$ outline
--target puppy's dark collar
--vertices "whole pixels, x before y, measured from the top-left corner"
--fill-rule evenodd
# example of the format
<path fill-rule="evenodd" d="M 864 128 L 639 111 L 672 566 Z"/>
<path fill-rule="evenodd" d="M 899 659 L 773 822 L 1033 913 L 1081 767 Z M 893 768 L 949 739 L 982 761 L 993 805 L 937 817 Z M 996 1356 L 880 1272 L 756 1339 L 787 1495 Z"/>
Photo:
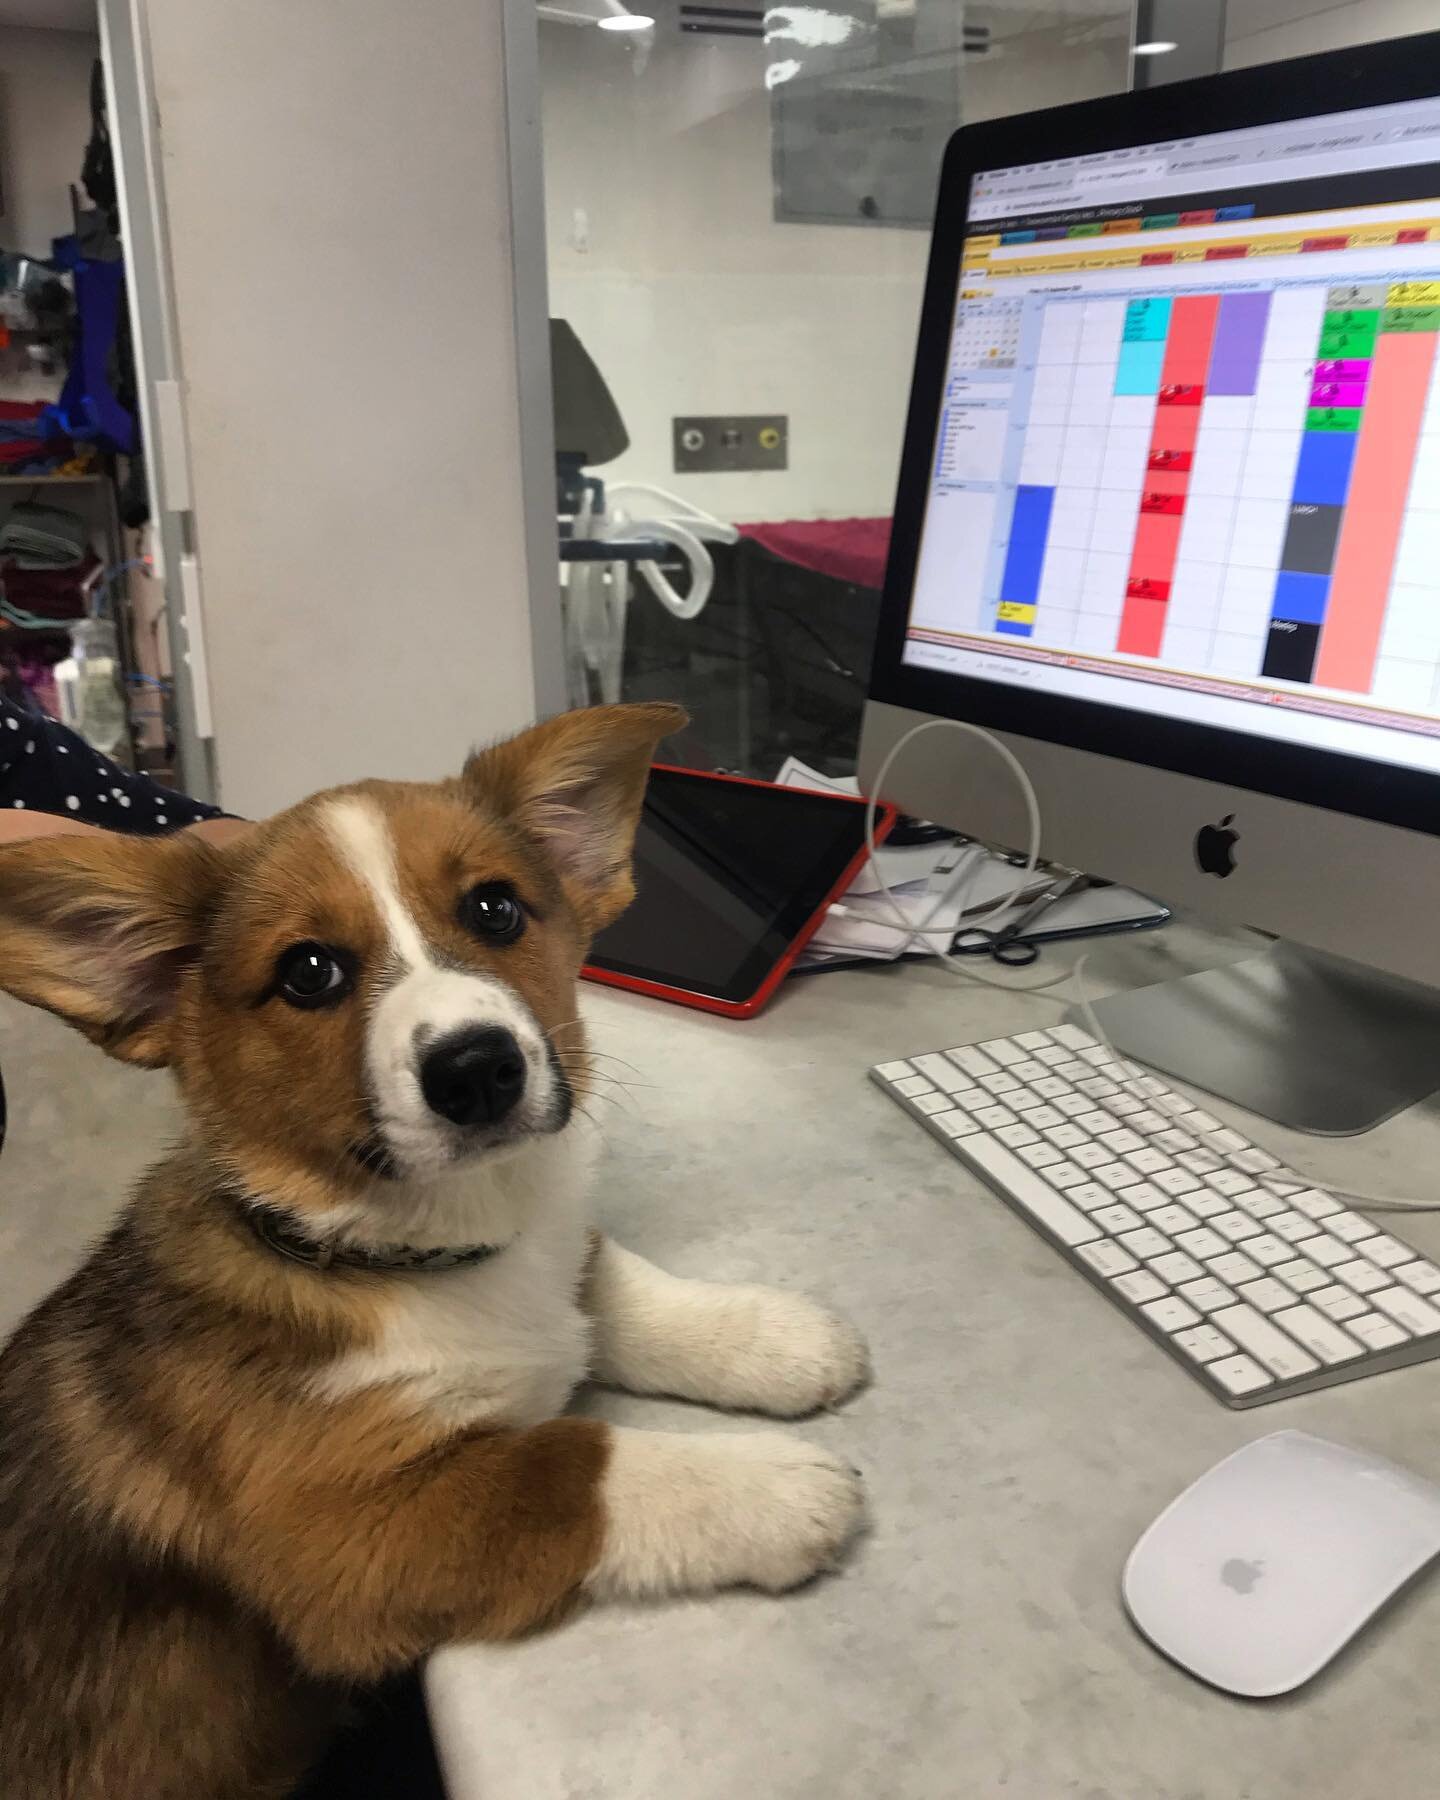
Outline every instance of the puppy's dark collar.
<path fill-rule="evenodd" d="M 504 1246 L 482 1245 L 425 1248 L 401 1244 L 390 1244 L 373 1248 L 323 1241 L 309 1237 L 278 1210 L 242 1199 L 237 1202 L 240 1216 L 257 1238 L 273 1252 L 322 1272 L 339 1267 L 380 1272 L 438 1272 L 476 1265 L 498 1255 Z"/>

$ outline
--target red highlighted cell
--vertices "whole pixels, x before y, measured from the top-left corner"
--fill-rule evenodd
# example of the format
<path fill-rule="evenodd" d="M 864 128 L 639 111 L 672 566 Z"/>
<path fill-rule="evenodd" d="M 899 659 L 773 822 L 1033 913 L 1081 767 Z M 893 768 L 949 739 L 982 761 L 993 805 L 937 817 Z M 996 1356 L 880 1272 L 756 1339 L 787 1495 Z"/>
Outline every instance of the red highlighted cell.
<path fill-rule="evenodd" d="M 1133 576 L 1126 581 L 1126 598 L 1168 601 L 1171 586 L 1170 582 L 1144 577 Z"/>
<path fill-rule="evenodd" d="M 1140 259 L 1140 266 L 1157 266 L 1173 264 L 1175 260 L 1175 253 L 1171 251 L 1143 253 Z"/>
<path fill-rule="evenodd" d="M 1140 509 L 1143 514 L 1173 514 L 1178 516 L 1184 512 L 1184 491 L 1168 492 L 1151 487 L 1142 494 Z"/>
<path fill-rule="evenodd" d="M 1315 252 L 1345 250 L 1349 247 L 1349 234 L 1302 239 L 1301 252 Z"/>
<path fill-rule="evenodd" d="M 1249 253 L 1250 246 L 1245 244 L 1214 247 L 1206 250 L 1204 260 L 1213 261 L 1240 259 L 1246 257 Z"/>
<path fill-rule="evenodd" d="M 1179 215 L 1179 225 L 1184 226 L 1189 226 L 1214 223 L 1216 219 L 1216 212 L 1214 208 L 1184 212 Z"/>
<path fill-rule="evenodd" d="M 1405 228 L 1397 231 L 1396 240 L 1397 245 L 1406 244 L 1422 243 L 1427 241 L 1428 233 L 1427 228 Z"/>
<path fill-rule="evenodd" d="M 1180 474 L 1189 473 L 1193 464 L 1193 449 L 1151 449 L 1147 461 L 1147 470 Z"/>
<path fill-rule="evenodd" d="M 1146 598 L 1128 598 L 1123 611 L 1116 649 L 1125 654 L 1156 657 L 1160 654 L 1167 610 L 1167 603 Z"/>
<path fill-rule="evenodd" d="M 1183 406 L 1198 407 L 1203 399 L 1203 391 L 1200 383 L 1165 383 L 1160 386 L 1157 398 L 1157 406 Z"/>

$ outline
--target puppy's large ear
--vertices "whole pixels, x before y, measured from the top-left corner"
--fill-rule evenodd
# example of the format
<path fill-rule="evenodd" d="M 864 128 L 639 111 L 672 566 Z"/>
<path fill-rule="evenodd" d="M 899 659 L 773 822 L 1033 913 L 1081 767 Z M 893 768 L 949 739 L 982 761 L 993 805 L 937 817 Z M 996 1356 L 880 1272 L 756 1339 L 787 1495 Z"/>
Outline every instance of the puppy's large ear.
<path fill-rule="evenodd" d="M 585 926 L 593 932 L 617 917 L 633 897 L 632 850 L 650 764 L 658 742 L 688 722 L 684 710 L 672 704 L 648 703 L 596 707 L 562 714 L 471 757 L 461 780 L 470 799 L 507 817 L 544 844 Z"/>
<path fill-rule="evenodd" d="M 147 1067 L 165 1066 L 172 1058 L 171 1028 L 182 972 L 198 957 L 206 916 L 223 870 L 223 854 L 188 835 L 158 839 L 132 837 L 46 838 L 0 848 L 0 989 L 64 1018 L 112 1056 Z"/>

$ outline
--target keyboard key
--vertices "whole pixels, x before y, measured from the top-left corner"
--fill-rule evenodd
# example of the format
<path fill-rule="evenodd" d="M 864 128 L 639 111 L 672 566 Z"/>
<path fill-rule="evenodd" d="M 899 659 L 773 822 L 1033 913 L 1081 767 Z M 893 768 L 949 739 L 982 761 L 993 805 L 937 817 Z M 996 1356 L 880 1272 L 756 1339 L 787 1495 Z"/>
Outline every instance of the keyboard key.
<path fill-rule="evenodd" d="M 1319 1366 L 1315 1358 L 1256 1309 L 1244 1304 L 1218 1311 L 1213 1317 L 1213 1324 L 1233 1339 L 1276 1378 L 1290 1379 L 1313 1373 Z"/>
<path fill-rule="evenodd" d="M 1324 1217 L 1325 1230 L 1347 1243 L 1357 1243 L 1372 1235 L 1375 1229 L 1368 1220 L 1353 1212 L 1337 1208 L 1335 1212 Z"/>
<path fill-rule="evenodd" d="M 1177 1203 L 1172 1202 L 1152 1211 L 1149 1215 L 1149 1222 L 1172 1237 L 1182 1232 L 1192 1232 L 1198 1223 L 1196 1217 L 1185 1208 Z M 1222 1242 L 1218 1248 L 1222 1254 L 1225 1246 Z"/>
<path fill-rule="evenodd" d="M 1079 1246 L 1076 1255 L 1102 1275 L 1110 1278 L 1136 1271 L 1138 1266 L 1133 1258 L 1117 1244 L 1107 1239 Z"/>
<path fill-rule="evenodd" d="M 1202 1109 L 1194 1108 L 1179 1115 L 1179 1123 L 1185 1128 L 1197 1133 L 1207 1133 L 1217 1132 L 1224 1128 L 1222 1121 Z"/>
<path fill-rule="evenodd" d="M 1026 1052 L 1012 1040 L 1002 1038 L 984 1042 L 979 1047 L 980 1051 L 990 1057 L 994 1063 L 1007 1067 L 1027 1060 Z"/>
<path fill-rule="evenodd" d="M 1296 1297 L 1294 1292 L 1272 1277 L 1267 1276 L 1260 1280 L 1244 1284 L 1239 1290 L 1241 1298 L 1261 1312 L 1271 1314 L 1296 1306 Z"/>
<path fill-rule="evenodd" d="M 1037 1079 L 1047 1078 L 1048 1072 L 1046 1065 L 1035 1059 L 1028 1059 L 1010 1066 L 1010 1072 L 1019 1080 L 1028 1085 Z"/>
<path fill-rule="evenodd" d="M 1318 1308 L 1330 1319 L 1342 1322 L 1363 1314 L 1367 1309 L 1364 1301 L 1347 1288 L 1337 1285 L 1332 1285 L 1313 1292 L 1309 1295 L 1309 1304 Z"/>
<path fill-rule="evenodd" d="M 1239 1251 L 1232 1251 L 1224 1255 L 1210 1260 L 1210 1267 L 1213 1275 L 1223 1281 L 1235 1286 L 1257 1279 L 1263 1274 L 1261 1268 Z"/>
<path fill-rule="evenodd" d="M 1172 1332 L 1200 1324 L 1200 1315 L 1182 1300 L 1171 1295 L 1154 1301 L 1142 1304 L 1140 1310 L 1154 1325 L 1167 1332 Z"/>
<path fill-rule="evenodd" d="M 1147 1108 L 1130 1116 L 1131 1128 L 1150 1136 L 1162 1133 L 1166 1128 L 1166 1116 Z M 1181 1147 L 1191 1147 L 1187 1144 Z"/>
<path fill-rule="evenodd" d="M 1294 1255 L 1294 1248 L 1270 1234 L 1266 1233 L 1245 1242 L 1245 1253 L 1267 1268 L 1292 1259 Z"/>
<path fill-rule="evenodd" d="M 1393 1286 L 1369 1295 L 1371 1305 L 1404 1327 L 1415 1336 L 1429 1336 L 1440 1330 L 1440 1311 L 1408 1289 L 1400 1286 Z"/>
<path fill-rule="evenodd" d="M 998 1065 L 976 1046 L 960 1046 L 944 1052 L 947 1056 L 969 1075 L 977 1078 L 983 1075 L 993 1075 L 998 1072 Z"/>
<path fill-rule="evenodd" d="M 1059 1046 L 1047 1046 L 1036 1051 L 1035 1058 L 1051 1068 L 1073 1061 L 1071 1052 Z"/>
<path fill-rule="evenodd" d="M 1179 1331 L 1174 1334 L 1174 1343 L 1196 1361 L 1206 1363 L 1234 1354 L 1235 1345 L 1211 1326 L 1202 1324 L 1192 1328 Z"/>
<path fill-rule="evenodd" d="M 1166 1291 L 1162 1282 L 1149 1271 L 1140 1270 L 1132 1274 L 1126 1274 L 1112 1279 L 1111 1285 L 1128 1300 L 1136 1305 L 1161 1297 Z"/>
<path fill-rule="evenodd" d="M 1111 1130 L 1115 1127 L 1115 1121 L 1112 1115 L 1102 1109 L 1095 1109 L 1092 1104 L 1086 1112 L 1075 1115 L 1074 1122 L 1089 1133 L 1095 1135 Z"/>
<path fill-rule="evenodd" d="M 1353 1259 L 1356 1253 L 1349 1245 L 1340 1242 L 1323 1231 L 1304 1241 L 1303 1249 L 1305 1256 L 1324 1267 L 1334 1268 Z"/>
<path fill-rule="evenodd" d="M 995 1134 L 998 1140 L 1016 1151 L 1029 1168 L 1042 1169 L 1048 1166 L 1063 1164 L 1066 1160 L 1062 1151 L 1050 1145 L 1037 1141 L 1025 1141 L 1017 1134 L 1024 1133 L 1024 1127 L 1005 1127 Z M 1030 1133 L 1027 1138 L 1034 1140 L 1036 1134 Z"/>
<path fill-rule="evenodd" d="M 1175 1250 L 1151 1259 L 1151 1266 L 1154 1272 L 1173 1287 L 1177 1287 L 1182 1283 L 1203 1278 L 1204 1272 L 1201 1265 L 1182 1252 Z"/>
<path fill-rule="evenodd" d="M 1143 1129 L 1138 1125 L 1136 1116 L 1144 1110 L 1143 1103 L 1129 1094 L 1123 1092 L 1106 1102 L 1109 1110 L 1129 1122 L 1131 1129 Z"/>
<path fill-rule="evenodd" d="M 1128 1206 L 1116 1203 L 1094 1210 L 1090 1215 L 1097 1224 L 1107 1231 L 1115 1233 L 1139 1229 L 1144 1223 L 1142 1217 Z"/>
<path fill-rule="evenodd" d="M 1074 1129 L 1066 1125 L 1063 1115 L 1047 1104 L 1043 1104 L 1026 1110 L 1024 1122 L 1034 1129 L 1048 1132 L 1053 1128 Z"/>
<path fill-rule="evenodd" d="M 1076 1083 L 1091 1078 L 1092 1072 L 1089 1065 L 1076 1058 L 1072 1057 L 1065 1061 L 1055 1064 L 1056 1071 L 1068 1080 Z"/>
<path fill-rule="evenodd" d="M 1317 1223 L 1298 1213 L 1285 1210 L 1268 1219 L 1268 1227 L 1271 1232 L 1293 1244 L 1312 1239 L 1318 1235 L 1321 1228 Z"/>
<path fill-rule="evenodd" d="M 1278 1265 L 1271 1272 L 1283 1280 L 1298 1293 L 1307 1294 L 1327 1285 L 1327 1274 L 1306 1260 L 1299 1259 Z"/>
<path fill-rule="evenodd" d="M 1178 1229 L 1175 1238 L 1175 1243 L 1187 1253 L 1202 1260 L 1225 1254 L 1228 1243 L 1207 1226 L 1192 1230 Z M 1158 1215 L 1151 1215 L 1157 1222 L 1157 1228 L 1166 1229 L 1158 1223 Z"/>
<path fill-rule="evenodd" d="M 1052 1075 L 1048 1075 L 1029 1084 L 1034 1092 L 1046 1099 L 1060 1101 L 1067 1097 L 1080 1101 L 1083 1097 L 1074 1095 L 1068 1083 Z M 1086 1106 L 1079 1109 L 1086 1110 Z"/>
<path fill-rule="evenodd" d="M 1054 1041 L 1072 1051 L 1078 1051 L 1097 1047 L 1097 1041 L 1093 1035 L 1070 1023 L 1063 1023 L 1049 1028 L 1050 1035 Z"/>
<path fill-rule="evenodd" d="M 1358 1338 L 1372 1351 L 1380 1351 L 1396 1347 L 1410 1341 L 1409 1334 L 1391 1319 L 1373 1312 L 1368 1312 L 1346 1321 L 1346 1329 Z"/>
<path fill-rule="evenodd" d="M 1284 1328 L 1301 1343 L 1322 1363 L 1331 1366 L 1351 1360 L 1363 1353 L 1361 1345 L 1327 1318 L 1309 1306 L 1302 1305 L 1274 1315 L 1275 1324 Z"/>
<path fill-rule="evenodd" d="M 915 1096 L 912 1103 L 917 1110 L 923 1114 L 934 1114 L 951 1109 L 951 1096 L 931 1091 Z"/>
<path fill-rule="evenodd" d="M 1140 1076 L 1135 1084 L 1142 1090 L 1153 1097 L 1158 1098 L 1167 1096 L 1170 1091 L 1163 1082 L 1152 1076 Z"/>
<path fill-rule="evenodd" d="M 1094 1099 L 1099 1099 L 1117 1095 L 1120 1091 L 1115 1083 L 1102 1077 L 1094 1076 L 1088 1078 L 1076 1080 L 1075 1085 L 1078 1091 Z"/>
<path fill-rule="evenodd" d="M 1076 1191 L 1081 1187 L 1087 1185 L 1086 1172 L 1065 1161 L 1061 1161 L 1043 1169 L 1044 1176 L 1052 1185 L 1063 1192 Z M 1108 1200 L 1108 1190 L 1100 1190 Z"/>
<path fill-rule="evenodd" d="M 1223 1166 L 1220 1159 L 1204 1149 L 1179 1153 L 1176 1158 L 1180 1166 L 1194 1173 L 1203 1175 L 1219 1171 Z"/>
<path fill-rule="evenodd" d="M 932 1092 L 933 1084 L 922 1075 L 915 1074 L 896 1081 L 894 1085 L 897 1092 L 909 1098 Z"/>
<path fill-rule="evenodd" d="M 947 1137 L 952 1139 L 970 1135 L 981 1129 L 962 1109 L 957 1109 L 932 1115 L 930 1123 L 941 1131 Z"/>
<path fill-rule="evenodd" d="M 1080 1057 L 1095 1067 L 1108 1067 L 1114 1064 L 1114 1060 L 1109 1050 L 1100 1044 L 1080 1051 Z"/>
<path fill-rule="evenodd" d="M 1426 1296 L 1440 1292 L 1440 1269 L 1420 1259 L 1400 1266 L 1394 1271 L 1397 1278 L 1419 1294 Z"/>
<path fill-rule="evenodd" d="M 1196 1139 L 1172 1126 L 1153 1134 L 1156 1144 L 1173 1155 L 1196 1150 L 1198 1146 Z"/>
<path fill-rule="evenodd" d="M 1232 1210 L 1230 1200 L 1205 1189 L 1201 1189 L 1183 1195 L 1183 1204 L 1203 1220 L 1211 1220 L 1220 1215 Z"/>
<path fill-rule="evenodd" d="M 938 1088 L 947 1093 L 955 1093 L 971 1089 L 975 1086 L 974 1082 L 940 1052 L 914 1057 L 915 1068 L 923 1074 Z"/>
<path fill-rule="evenodd" d="M 1233 1204 L 1236 1209 L 1244 1211 L 1257 1220 L 1269 1220 L 1286 1211 L 1284 1202 L 1255 1188 L 1233 1195 Z M 1314 1229 L 1313 1222 L 1303 1219 L 1303 1215 L 1297 1215 L 1308 1229 Z"/>
<path fill-rule="evenodd" d="M 1280 1164 L 1277 1159 L 1268 1153 L 1255 1148 L 1241 1149 L 1230 1147 L 1231 1161 L 1239 1168 L 1255 1174 L 1265 1173 L 1279 1168 Z"/>
<path fill-rule="evenodd" d="M 1073 1120 L 1078 1115 L 1082 1116 L 1093 1111 L 1092 1103 L 1087 1097 L 1077 1094 L 1064 1081 L 1056 1081 L 1056 1088 L 1061 1091 L 1055 1094 L 1047 1093 L 1047 1098 L 1053 1098 L 1057 1109 Z M 1042 1091 L 1037 1083 L 1035 1091 Z"/>
<path fill-rule="evenodd" d="M 1212 1150 L 1229 1152 L 1245 1150 L 1248 1146 L 1248 1141 L 1232 1129 L 1225 1126 L 1207 1135 L 1206 1144 Z"/>
<path fill-rule="evenodd" d="M 1060 1152 L 1053 1152 L 1053 1147 L 1041 1144 L 1038 1134 L 1022 1121 L 1013 1125 L 1000 1128 L 995 1134 L 999 1140 L 1012 1149 L 1019 1149 L 1027 1145 L 1046 1150 L 1054 1156 L 1059 1156 Z"/>
<path fill-rule="evenodd" d="M 1154 1183 L 1172 1197 L 1178 1197 L 1201 1189 L 1201 1182 L 1192 1174 L 1178 1168 L 1155 1174 Z"/>
<path fill-rule="evenodd" d="M 1334 1277 L 1358 1293 L 1371 1294 L 1390 1285 L 1390 1278 L 1371 1264 L 1359 1259 L 1341 1264 L 1334 1269 Z"/>
<path fill-rule="evenodd" d="M 1223 1169 L 1205 1176 L 1207 1184 L 1222 1194 L 1233 1197 L 1250 1192 L 1254 1185 L 1250 1178 L 1234 1170 Z"/>
<path fill-rule="evenodd" d="M 1163 1254 L 1171 1249 L 1170 1241 L 1151 1227 L 1146 1226 L 1124 1234 L 1120 1240 L 1126 1249 L 1138 1258 L 1149 1259 Z"/>
<path fill-rule="evenodd" d="M 992 1075 L 986 1075 L 979 1078 L 980 1085 L 996 1097 L 1015 1092 L 1021 1088 L 1022 1084 L 1009 1074 L 1002 1072 Z"/>
<path fill-rule="evenodd" d="M 996 1104 L 973 1107 L 973 1116 L 988 1130 L 996 1130 L 1004 1126 L 1017 1122 L 1015 1114 L 1005 1107 Z"/>
<path fill-rule="evenodd" d="M 1085 1133 L 1072 1123 L 1063 1123 L 1044 1128 L 1045 1135 L 1050 1142 L 1063 1149 L 1070 1149 L 1089 1141 Z M 1046 1112 L 1054 1109 L 1046 1108 Z"/>
<path fill-rule="evenodd" d="M 1044 1099 L 1026 1087 L 1022 1087 L 1005 1096 L 1006 1103 L 1029 1123 L 1033 1122 L 1033 1114 L 1037 1109 L 1048 1106 Z M 976 1094 L 977 1099 L 985 1096 Z"/>
<path fill-rule="evenodd" d="M 1109 1164 L 1112 1160 L 1108 1152 L 1092 1141 L 1087 1142 L 1074 1148 L 1071 1153 L 1072 1160 L 1082 1167 L 1093 1169 L 1103 1165 Z"/>
<path fill-rule="evenodd" d="M 1248 1238 L 1261 1235 L 1262 1227 L 1247 1215 L 1236 1211 L 1231 1211 L 1217 1216 L 1213 1222 L 1214 1229 L 1231 1242 L 1238 1243 Z"/>
<path fill-rule="evenodd" d="M 1092 1169 L 1095 1180 L 1113 1191 L 1119 1192 L 1130 1186 L 1140 1183 L 1142 1178 L 1136 1171 L 1121 1163 L 1112 1163 Z M 1073 1153 L 1078 1161 L 1079 1152 Z"/>
<path fill-rule="evenodd" d="M 1272 1384 L 1271 1377 L 1248 1356 L 1239 1355 L 1215 1361 L 1205 1365 L 1207 1374 L 1213 1378 L 1233 1397 L 1241 1397 Z"/>
<path fill-rule="evenodd" d="M 1354 1247 L 1354 1253 L 1367 1259 L 1383 1269 L 1392 1270 L 1411 1259 L 1410 1249 L 1384 1234 L 1358 1241 Z"/>
<path fill-rule="evenodd" d="M 1095 1183 L 1088 1181 L 1068 1189 L 1068 1197 L 1073 1203 L 1092 1213 L 1097 1208 L 1112 1204 L 1114 1198 L 1110 1191 Z"/>
<path fill-rule="evenodd" d="M 904 1060 L 893 1060 L 875 1066 L 874 1073 L 889 1082 L 896 1082 L 913 1074 L 914 1070 L 911 1064 Z"/>
<path fill-rule="evenodd" d="M 1148 1213 L 1171 1203 L 1168 1196 L 1148 1182 L 1142 1182 L 1126 1191 L 1126 1202 L 1142 1212 Z"/>
<path fill-rule="evenodd" d="M 1053 1041 L 1049 1035 L 1043 1031 L 1038 1030 L 1016 1034 L 1014 1042 L 1027 1052 L 1033 1052 L 1049 1046 Z"/>
<path fill-rule="evenodd" d="M 1233 1291 L 1207 1275 L 1198 1281 L 1183 1284 L 1178 1292 L 1201 1312 L 1210 1313 L 1235 1303 L 1236 1296 Z"/>
<path fill-rule="evenodd" d="M 1323 1219 L 1343 1210 L 1339 1203 L 1329 1196 L 1313 1188 L 1307 1188 L 1290 1197 L 1290 1203 L 1293 1209 L 1300 1211 L 1313 1219 Z"/>
<path fill-rule="evenodd" d="M 1137 1150 L 1126 1153 L 1125 1159 L 1138 1170 L 1147 1175 L 1154 1174 L 1173 1166 L 1168 1158 L 1161 1152 L 1148 1145 Z"/>
<path fill-rule="evenodd" d="M 1072 1248 L 1102 1235 L 1084 1213 L 1071 1205 L 1005 1147 L 984 1136 L 964 1140 L 962 1155 L 983 1173 L 991 1176 L 1004 1190 L 1006 1198 L 1063 1243 Z"/>
<path fill-rule="evenodd" d="M 1145 1148 L 1144 1141 L 1132 1131 L 1124 1128 L 1099 1134 L 1098 1141 L 1111 1151 L 1113 1156 L 1122 1157 L 1131 1152 L 1141 1151 Z"/>

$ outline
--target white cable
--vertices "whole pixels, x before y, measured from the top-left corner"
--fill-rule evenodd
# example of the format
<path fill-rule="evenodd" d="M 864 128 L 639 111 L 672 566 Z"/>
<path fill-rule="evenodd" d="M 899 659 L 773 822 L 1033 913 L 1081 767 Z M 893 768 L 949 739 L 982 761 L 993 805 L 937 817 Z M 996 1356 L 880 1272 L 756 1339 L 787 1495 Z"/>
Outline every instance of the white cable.
<path fill-rule="evenodd" d="M 1440 1212 L 1440 1202 L 1364 1194 L 1338 1186 L 1327 1176 L 1293 1168 L 1287 1159 L 1270 1150 L 1283 1165 L 1280 1171 L 1258 1174 L 1232 1161 L 1228 1152 L 1207 1146 L 1212 1154 L 1218 1154 L 1231 1168 L 1256 1184 L 1267 1188 L 1278 1198 L 1286 1197 L 1282 1189 L 1296 1179 L 1308 1183 L 1337 1198 L 1371 1211 L 1406 1213 Z M 1094 1007 L 1083 977 L 1090 951 L 1079 957 L 1073 971 L 1077 1006 L 1092 1035 L 1108 1052 L 1120 1071 L 1120 1080 L 1152 1110 L 1161 1109 L 1176 1117 L 1192 1109 L 1182 1096 L 1178 1105 L 1166 1096 L 1155 1096 L 1142 1086 L 1143 1077 L 1131 1074 L 1131 1066 L 1116 1049 Z M 1235 1247 L 1243 1249 L 1243 1242 Z M 1183 1195 L 1178 1203 L 1183 1206 Z"/>
<path fill-rule="evenodd" d="M 984 729 L 964 721 L 935 718 L 921 722 L 901 735 L 883 760 L 867 799 L 864 825 L 867 850 L 881 892 L 899 924 L 892 928 L 883 920 L 874 923 L 905 932 L 905 941 L 899 953 L 903 955 L 919 939 L 939 937 L 949 940 L 955 931 L 932 927 L 931 922 L 978 868 L 980 859 L 964 863 L 917 926 L 907 919 L 892 889 L 881 874 L 876 860 L 875 819 L 887 778 L 898 757 L 914 739 L 936 728 L 957 730 L 988 745 L 1008 767 L 1023 795 L 1027 817 L 1028 841 L 1026 858 L 1012 891 L 995 905 L 994 912 L 1001 916 L 1018 903 L 1032 881 L 1040 856 L 1041 824 L 1037 795 L 1021 762 L 1003 742 Z M 979 983 L 1011 992 L 1032 993 L 1057 986 L 1071 978 L 1068 969 L 1038 982 L 1022 984 L 991 978 L 941 946 L 932 953 L 950 972 Z"/>

